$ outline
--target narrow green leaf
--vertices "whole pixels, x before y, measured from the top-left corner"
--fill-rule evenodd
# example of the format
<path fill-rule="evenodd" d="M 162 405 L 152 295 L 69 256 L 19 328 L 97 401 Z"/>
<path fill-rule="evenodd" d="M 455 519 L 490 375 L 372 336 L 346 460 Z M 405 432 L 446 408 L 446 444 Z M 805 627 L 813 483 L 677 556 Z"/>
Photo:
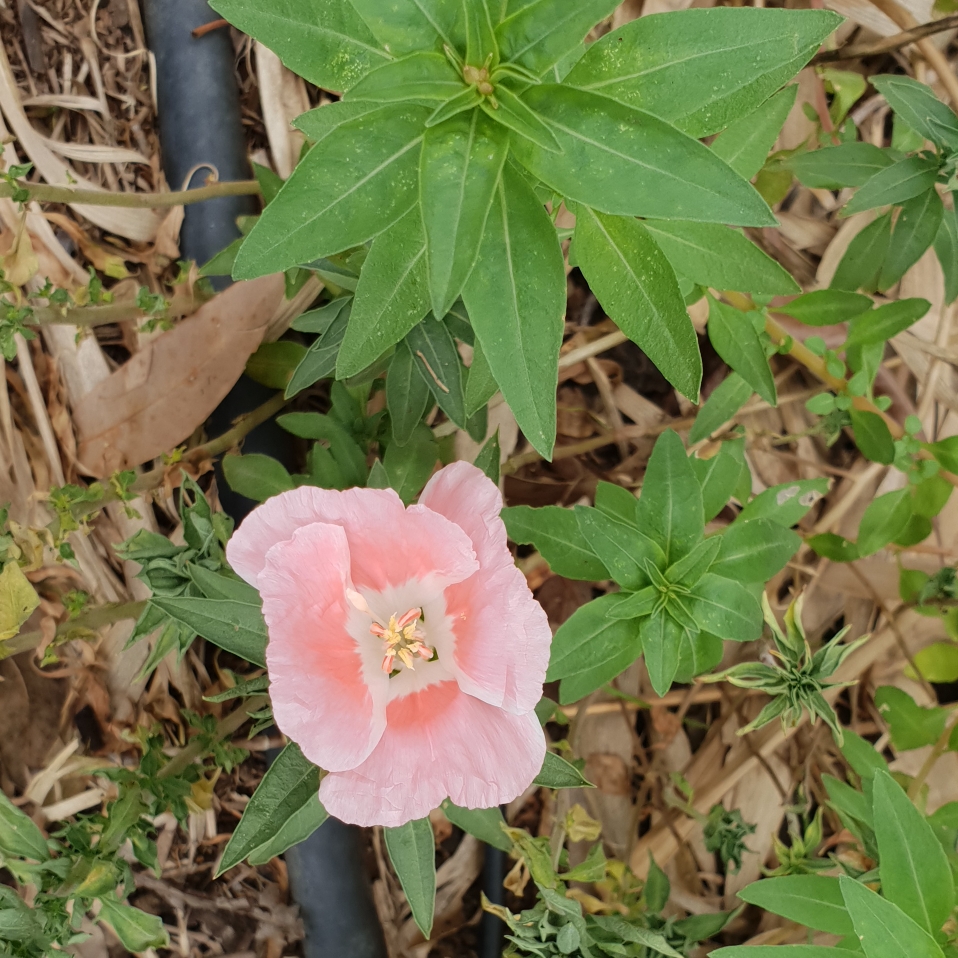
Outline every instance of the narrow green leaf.
<path fill-rule="evenodd" d="M 940 227 L 934 242 L 935 251 L 944 274 L 945 284 L 945 301 L 950 305 L 958 296 L 958 213 L 954 207 L 945 210 Z"/>
<path fill-rule="evenodd" d="M 843 210 L 846 215 L 896 203 L 901 203 L 933 188 L 936 180 L 940 162 L 937 158 L 920 155 L 907 157 L 880 171 L 869 179 L 855 194 Z"/>
<path fill-rule="evenodd" d="M 495 25 L 489 5 L 496 6 L 496 0 L 463 0 L 462 4 L 465 22 L 466 48 L 465 63 L 478 67 L 484 65 L 488 60 L 493 66 L 499 62 L 499 51 L 495 33 Z"/>
<path fill-rule="evenodd" d="M 712 573 L 707 573 L 692 589 L 692 614 L 702 630 L 722 638 L 740 642 L 757 640 L 761 635 L 763 623 L 762 611 L 752 592 L 741 583 Z"/>
<path fill-rule="evenodd" d="M 830 484 L 828 479 L 801 480 L 769 488 L 757 496 L 746 505 L 735 521 L 742 522 L 752 519 L 767 518 L 787 528 L 796 525 L 819 500 L 828 492 Z"/>
<path fill-rule="evenodd" d="M 402 445 L 409 441 L 430 404 L 430 389 L 418 368 L 417 363 L 407 343 L 403 341 L 398 345 L 389 367 L 386 380 L 386 395 L 393 437 L 396 443 Z"/>
<path fill-rule="evenodd" d="M 384 838 L 389 856 L 407 898 L 414 920 L 426 939 L 430 937 L 434 915 L 436 887 L 435 842 L 429 818 L 412 821 L 400 827 L 384 829 Z"/>
<path fill-rule="evenodd" d="M 816 327 L 834 325 L 847 321 L 872 309 L 874 303 L 870 297 L 837 289 L 823 289 L 804 294 L 795 298 L 785 305 L 772 307 L 774 311 L 791 316 L 804 324 Z"/>
<path fill-rule="evenodd" d="M 711 149 L 745 179 L 751 180 L 763 167 L 795 102 L 798 89 L 798 84 L 791 84 L 772 96 L 751 113 L 731 123 L 711 144 Z"/>
<path fill-rule="evenodd" d="M 710 341 L 721 358 L 738 373 L 771 406 L 778 404 L 774 380 L 762 340 L 750 313 L 744 313 L 709 296 L 709 314 L 708 329 Z"/>
<path fill-rule="evenodd" d="M 853 291 L 861 289 L 871 292 L 877 290 L 881 269 L 891 241 L 891 212 L 881 215 L 861 230 L 852 240 L 837 268 L 830 285 L 831 289 Z"/>
<path fill-rule="evenodd" d="M 701 381 L 702 367 L 697 338 L 671 266 L 643 224 L 633 218 L 604 215 L 584 206 L 578 206 L 574 245 L 577 262 L 595 294 L 612 319 L 649 357 L 673 385 L 692 400 L 697 399 Z"/>
<path fill-rule="evenodd" d="M 222 459 L 223 473 L 231 489 L 241 495 L 258 502 L 263 502 L 276 495 L 294 488 L 294 483 L 289 473 L 281 463 L 271 457 L 260 454 L 228 455 Z"/>
<path fill-rule="evenodd" d="M 263 668 L 266 666 L 265 655 L 267 632 L 260 607 L 255 605 L 248 605 L 231 600 L 218 600 L 184 596 L 172 597 L 152 596 L 151 603 L 167 615 L 184 625 L 215 645 Z"/>
<path fill-rule="evenodd" d="M 832 189 L 863 186 L 873 176 L 895 163 L 890 152 L 868 143 L 855 141 L 797 154 L 787 160 L 786 167 L 791 170 L 803 185 L 813 188 Z"/>
<path fill-rule="evenodd" d="M 537 509 L 527 506 L 505 508 L 501 513 L 509 538 L 516 544 L 532 544 L 548 563 L 554 573 L 566 578 L 590 581 L 599 581 L 609 578 L 609 572 L 595 554 L 582 534 L 574 511 L 556 506 L 549 506 Z"/>
<path fill-rule="evenodd" d="M 944 207 L 936 189 L 932 188 L 904 202 L 898 218 L 895 223 L 890 244 L 879 279 L 879 289 L 886 290 L 895 285 L 933 243 L 937 235 L 944 216 Z"/>
<path fill-rule="evenodd" d="M 512 142 L 512 148 L 520 161 L 541 180 L 565 197 L 607 213 L 753 226 L 775 225 L 774 217 L 755 189 L 705 146 L 655 116 L 573 87 L 545 84 L 528 90 L 523 99 L 552 127 L 563 153 L 548 152 L 523 139 Z"/>
<path fill-rule="evenodd" d="M 448 59 L 442 54 L 433 52 L 418 52 L 379 67 L 368 74 L 344 96 L 344 102 L 367 101 L 379 103 L 417 102 L 431 106 L 431 101 L 444 102 L 462 91 L 463 81 Z"/>
<path fill-rule="evenodd" d="M 491 399 L 495 396 L 499 389 L 480 344 L 476 342 L 473 348 L 473 361 L 468 374 L 465 391 L 466 414 L 470 417 L 486 406 Z"/>
<path fill-rule="evenodd" d="M 801 537 L 781 525 L 765 517 L 735 522 L 721 535 L 722 543 L 718 558 L 711 571 L 718 575 L 744 582 L 764 583 L 778 573 L 797 552 L 802 543 Z"/>
<path fill-rule="evenodd" d="M 250 278 L 304 264 L 364 243 L 399 219 L 416 204 L 418 197 L 418 168 L 427 111 L 417 107 L 389 105 L 343 124 L 334 136 L 329 136 L 308 152 L 252 229 L 237 256 L 234 271 L 235 278 Z"/>
<path fill-rule="evenodd" d="M 700 408 L 689 436 L 690 443 L 697 443 L 706 438 L 730 421 L 752 396 L 754 390 L 738 373 L 732 372 L 715 388 L 707 400 Z"/>
<path fill-rule="evenodd" d="M 350 0 L 356 9 L 386 51 L 397 56 L 435 46 L 439 39 L 454 47 L 462 35 L 462 9 L 459 0 Z"/>
<path fill-rule="evenodd" d="M 541 771 L 534 781 L 536 785 L 553 789 L 585 787 L 596 787 L 588 781 L 576 767 L 553 752 L 547 750 Z"/>
<path fill-rule="evenodd" d="M 669 582 L 688 588 L 698 582 L 704 574 L 710 570 L 718 555 L 722 544 L 722 536 L 712 536 L 703 540 L 685 556 L 665 570 L 665 577 Z"/>
<path fill-rule="evenodd" d="M 669 690 L 679 667 L 683 629 L 668 613 L 665 609 L 660 609 L 641 623 L 642 650 L 652 686 L 658 696 L 664 696 Z"/>
<path fill-rule="evenodd" d="M 854 928 L 845 906 L 838 879 L 819 875 L 789 875 L 754 882 L 737 893 L 741 900 L 813 929 L 841 936 L 854 934 Z"/>
<path fill-rule="evenodd" d="M 836 949 L 831 946 L 805 945 L 761 945 L 755 946 L 735 946 L 719 948 L 712 952 L 709 958 L 836 958 Z"/>
<path fill-rule="evenodd" d="M 706 524 L 717 516 L 737 491 L 745 464 L 745 447 L 744 440 L 734 440 L 722 443 L 717 454 L 705 460 L 692 457 L 690 461 L 702 487 L 704 514 Z"/>
<path fill-rule="evenodd" d="M 485 443 L 474 461 L 474 465 L 478 468 L 492 481 L 498 485 L 500 478 L 501 453 L 498 429 Z"/>
<path fill-rule="evenodd" d="M 503 830 L 505 820 L 499 808 L 469 809 L 459 807 L 446 798 L 441 807 L 448 820 L 454 825 L 489 845 L 506 852 L 512 851 L 512 843 Z"/>
<path fill-rule="evenodd" d="M 928 85 L 905 76 L 885 75 L 870 78 L 873 84 L 886 99 L 896 113 L 914 130 L 939 146 L 953 151 L 958 149 L 958 120 L 953 111 L 938 98 Z"/>
<path fill-rule="evenodd" d="M 594 498 L 595 508 L 610 518 L 637 529 L 639 524 L 637 515 L 638 501 L 636 497 L 630 490 L 618 485 L 600 480 L 597 485 Z"/>
<path fill-rule="evenodd" d="M 853 407 L 849 411 L 856 444 L 861 452 L 871 461 L 889 465 L 894 461 L 895 455 L 894 440 L 884 420 L 875 413 L 859 410 Z"/>
<path fill-rule="evenodd" d="M 551 220 L 527 181 L 507 164 L 487 222 L 477 265 L 463 292 L 464 301 L 485 358 L 525 436 L 542 455 L 550 459 L 555 439 L 555 398 L 558 375 L 557 359 L 563 336 L 566 284 L 562 255 Z"/>
<path fill-rule="evenodd" d="M 608 516 L 596 509 L 579 505 L 573 509 L 582 535 L 617 583 L 627 590 L 636 591 L 650 584 L 644 562 L 651 562 L 658 567 L 664 564 L 664 556 L 661 549 L 651 540 L 632 526 L 626 525 Z"/>
<path fill-rule="evenodd" d="M 551 130 L 537 114 L 532 110 L 515 94 L 506 87 L 500 85 L 496 91 L 497 104 L 494 108 L 488 99 L 482 99 L 481 107 L 488 117 L 510 130 L 529 140 L 543 149 L 559 152 L 561 149 Z"/>
<path fill-rule="evenodd" d="M 105 922 L 113 929 L 123 946 L 133 953 L 142 953 L 153 947 L 169 948 L 169 939 L 161 917 L 144 912 L 129 905 L 121 903 L 113 896 L 104 896 L 100 898 L 101 906 L 98 919 Z"/>
<path fill-rule="evenodd" d="M 294 372 L 286 389 L 286 397 L 291 398 L 321 379 L 332 376 L 335 370 L 340 350 L 351 320 L 353 299 L 349 297 L 342 308 L 334 316 L 328 326 L 311 346 Z M 325 312 L 319 309 L 317 313 Z M 322 321 L 327 320 L 325 315 Z"/>
<path fill-rule="evenodd" d="M 42 862 L 51 858 L 42 831 L 23 811 L 14 805 L 4 793 L 0 790 L 0 853 L 10 858 L 20 858 Z"/>
<path fill-rule="evenodd" d="M 407 505 L 413 501 L 428 480 L 437 462 L 439 449 L 433 438 L 430 430 L 422 424 L 415 432 L 409 442 L 403 445 L 392 443 L 387 449 L 383 460 L 383 464 L 390 480 L 390 485 Z"/>
<path fill-rule="evenodd" d="M 907 525 L 912 513 L 912 497 L 908 488 L 878 496 L 867 508 L 860 522 L 857 546 L 861 556 L 871 555 L 886 546 L 900 535 Z"/>
<path fill-rule="evenodd" d="M 437 403 L 456 425 L 465 428 L 467 420 L 463 387 L 463 367 L 455 342 L 446 325 L 430 315 L 407 334 L 405 341 L 415 359 L 417 368 Z"/>
<path fill-rule="evenodd" d="M 256 589 L 244 581 L 236 577 L 211 571 L 196 563 L 189 563 L 187 567 L 188 574 L 193 582 L 207 598 L 216 599 L 228 599 L 245 604 L 261 605 L 261 599 Z"/>

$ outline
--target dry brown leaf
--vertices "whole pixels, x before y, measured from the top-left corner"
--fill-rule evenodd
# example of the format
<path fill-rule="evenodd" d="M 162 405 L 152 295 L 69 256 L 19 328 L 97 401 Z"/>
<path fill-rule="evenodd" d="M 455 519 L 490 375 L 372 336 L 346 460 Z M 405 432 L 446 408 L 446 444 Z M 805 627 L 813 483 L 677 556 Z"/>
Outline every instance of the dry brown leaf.
<path fill-rule="evenodd" d="M 200 308 L 194 316 L 153 342 L 74 405 L 74 415 L 79 437 L 79 459 L 92 475 L 103 477 L 153 459 L 182 442 L 209 416 L 240 376 L 249 357 L 260 344 L 266 326 L 284 293 L 284 279 L 278 274 L 235 284 Z"/>
<path fill-rule="evenodd" d="M 9 231 L 0 238 L 0 242 L 9 237 L 11 243 L 0 258 L 0 266 L 3 270 L 5 280 L 15 286 L 24 286 L 37 273 L 39 266 L 38 258 L 34 250 L 30 236 L 26 226 L 26 217 L 24 214 L 14 235 L 10 236 Z"/>

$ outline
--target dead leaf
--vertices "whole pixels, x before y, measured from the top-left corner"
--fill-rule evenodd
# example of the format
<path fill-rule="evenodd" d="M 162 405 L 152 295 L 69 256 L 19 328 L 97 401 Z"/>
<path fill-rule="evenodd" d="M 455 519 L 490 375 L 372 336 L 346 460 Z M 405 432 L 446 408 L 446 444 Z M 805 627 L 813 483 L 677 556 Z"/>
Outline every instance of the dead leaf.
<path fill-rule="evenodd" d="M 202 306 L 192 317 L 155 340 L 75 404 L 74 418 L 79 436 L 79 460 L 92 475 L 101 477 L 151 460 L 181 443 L 209 416 L 239 378 L 250 355 L 258 348 L 267 325 L 284 293 L 284 278 L 278 274 L 237 283 Z"/>
<path fill-rule="evenodd" d="M 14 286 L 24 286 L 37 272 L 39 268 L 39 261 L 32 244 L 31 238 L 25 226 L 25 215 L 21 220 L 10 247 L 0 260 L 0 266 L 3 270 L 5 280 Z"/>

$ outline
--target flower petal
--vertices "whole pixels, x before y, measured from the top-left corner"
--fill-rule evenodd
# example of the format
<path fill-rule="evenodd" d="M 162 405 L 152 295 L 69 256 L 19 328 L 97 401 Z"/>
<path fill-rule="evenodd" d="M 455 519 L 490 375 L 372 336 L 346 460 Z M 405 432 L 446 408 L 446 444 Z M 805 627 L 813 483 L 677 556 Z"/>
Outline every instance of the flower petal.
<path fill-rule="evenodd" d="M 387 710 L 387 728 L 377 746 L 363 764 L 353 770 L 328 774 L 320 785 L 320 799 L 330 813 L 346 823 L 395 827 L 427 815 L 448 796 L 455 804 L 468 808 L 488 808 L 514 800 L 532 783 L 542 766 L 546 747 L 544 734 L 534 712 L 515 716 L 466 694 L 451 680 L 392 701 Z"/>
<path fill-rule="evenodd" d="M 379 592 L 413 579 L 421 579 L 435 591 L 471 575 L 478 566 L 469 537 L 453 523 L 428 509 L 413 507 L 407 510 L 393 490 L 364 489 L 332 490 L 303 486 L 272 498 L 253 511 L 234 534 L 227 546 L 227 557 L 235 572 L 256 587 L 268 550 L 277 543 L 288 540 L 298 528 L 316 522 L 334 524 L 344 528 L 349 546 L 351 577 L 355 586 Z"/>
<path fill-rule="evenodd" d="M 381 643 L 368 633 L 370 618 L 348 602 L 350 558 L 345 530 L 336 525 L 315 523 L 297 529 L 288 541 L 279 542 L 271 548 L 257 577 L 270 638 L 266 653 L 273 709 L 278 727 L 299 745 L 307 759 L 326 769 L 351 769 L 363 762 L 379 741 L 385 728 L 389 678 L 380 670 Z"/>
<path fill-rule="evenodd" d="M 505 527 L 500 517 L 502 501 L 498 488 L 479 469 L 465 462 L 456 462 L 439 471 L 429 482 L 420 498 L 420 504 L 456 523 L 470 538 L 479 561 L 479 571 L 469 578 L 446 588 L 444 596 L 453 638 L 452 649 L 436 645 L 441 658 L 465 692 L 518 714 L 532 710 L 540 699 L 549 658 L 552 635 L 545 612 L 532 595 L 509 550 Z"/>

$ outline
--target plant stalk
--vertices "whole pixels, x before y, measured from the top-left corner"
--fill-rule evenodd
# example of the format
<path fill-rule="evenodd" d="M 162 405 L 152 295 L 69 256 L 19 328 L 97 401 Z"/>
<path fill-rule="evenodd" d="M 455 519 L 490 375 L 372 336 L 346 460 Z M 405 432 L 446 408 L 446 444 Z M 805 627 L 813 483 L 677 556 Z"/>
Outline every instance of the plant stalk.
<path fill-rule="evenodd" d="M 18 190 L 28 193 L 28 201 L 135 208 L 160 209 L 192 204 L 227 196 L 259 195 L 261 191 L 257 180 L 217 182 L 194 189 L 161 193 L 112 192 L 103 190 L 79 189 L 18 181 L 15 186 L 8 182 L 0 182 L 0 198 L 12 198 Z"/>

